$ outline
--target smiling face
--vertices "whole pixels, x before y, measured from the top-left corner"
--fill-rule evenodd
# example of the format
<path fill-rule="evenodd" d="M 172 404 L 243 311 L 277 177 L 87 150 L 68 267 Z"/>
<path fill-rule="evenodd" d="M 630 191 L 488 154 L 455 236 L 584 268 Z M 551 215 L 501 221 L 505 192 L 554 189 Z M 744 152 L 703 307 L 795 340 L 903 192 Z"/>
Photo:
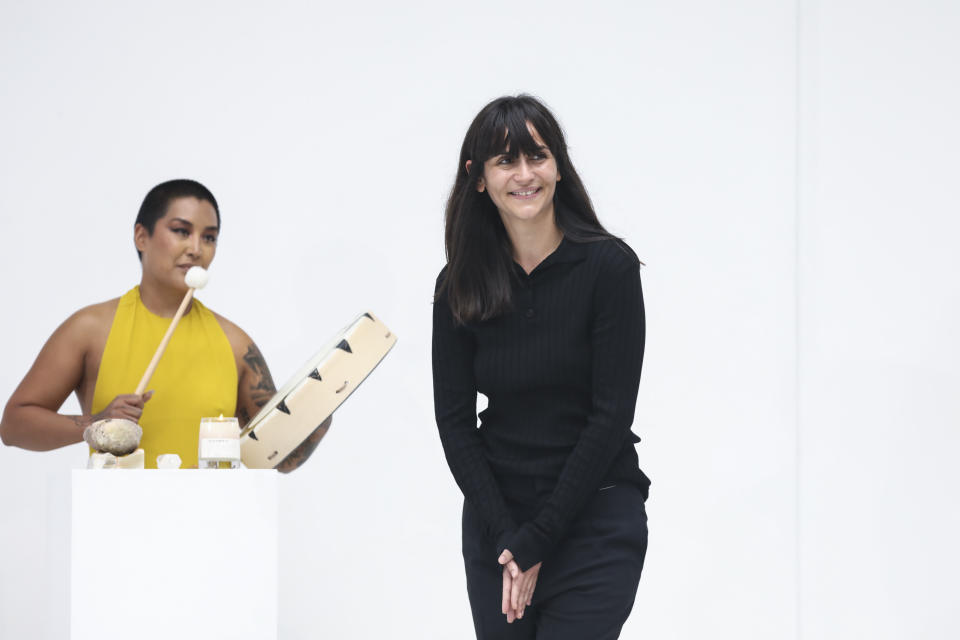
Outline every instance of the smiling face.
<path fill-rule="evenodd" d="M 210 202 L 192 197 L 179 197 L 171 201 L 164 216 L 156 221 L 152 234 L 141 223 L 135 226 L 135 245 L 142 254 L 143 279 L 159 285 L 185 291 L 187 287 L 184 281 L 186 271 L 193 266 L 208 268 L 214 257 L 219 230 L 216 211 Z"/>
<path fill-rule="evenodd" d="M 509 147 L 485 161 L 482 178 L 476 187 L 480 191 L 486 190 L 505 223 L 538 221 L 547 218 L 552 219 L 554 215 L 554 195 L 559 177 L 556 159 L 533 126 L 527 122 L 527 127 L 538 148 L 527 153 L 511 153 Z"/>

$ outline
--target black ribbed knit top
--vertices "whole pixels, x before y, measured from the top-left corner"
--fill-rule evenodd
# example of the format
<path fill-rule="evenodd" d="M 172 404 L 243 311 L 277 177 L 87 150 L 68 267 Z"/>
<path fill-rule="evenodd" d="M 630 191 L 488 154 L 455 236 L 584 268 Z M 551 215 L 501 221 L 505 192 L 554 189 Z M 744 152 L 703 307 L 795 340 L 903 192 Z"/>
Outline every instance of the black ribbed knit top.
<path fill-rule="evenodd" d="M 513 290 L 513 310 L 494 319 L 464 326 L 455 324 L 445 292 L 434 303 L 432 353 L 436 420 L 447 462 L 467 501 L 480 513 L 498 550 L 509 549 L 523 571 L 545 559 L 562 539 L 571 522 L 603 483 L 632 482 L 647 494 L 649 481 L 639 468 L 634 445 L 640 439 L 631 433 L 644 349 L 645 319 L 638 258 L 622 241 L 611 239 L 580 243 L 564 238 L 559 247 L 528 275 L 517 264 Z M 511 506 L 530 497 L 519 489 L 532 482 L 545 489 L 535 503 L 520 511 Z M 478 391 L 489 399 L 478 429 L 476 409 Z M 437 279 L 438 290 L 445 274 L 445 268 Z"/>

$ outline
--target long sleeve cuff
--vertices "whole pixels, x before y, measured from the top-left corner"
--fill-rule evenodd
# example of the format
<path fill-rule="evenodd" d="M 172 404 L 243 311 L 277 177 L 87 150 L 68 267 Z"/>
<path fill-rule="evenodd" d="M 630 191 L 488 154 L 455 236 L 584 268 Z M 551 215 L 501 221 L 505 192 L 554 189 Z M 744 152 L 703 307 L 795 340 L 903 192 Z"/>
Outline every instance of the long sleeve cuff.
<path fill-rule="evenodd" d="M 534 565 L 542 561 L 552 550 L 553 544 L 547 535 L 532 522 L 527 522 L 508 535 L 501 537 L 502 542 L 498 541 L 498 556 L 505 549 L 509 549 L 521 570 L 526 571 Z"/>

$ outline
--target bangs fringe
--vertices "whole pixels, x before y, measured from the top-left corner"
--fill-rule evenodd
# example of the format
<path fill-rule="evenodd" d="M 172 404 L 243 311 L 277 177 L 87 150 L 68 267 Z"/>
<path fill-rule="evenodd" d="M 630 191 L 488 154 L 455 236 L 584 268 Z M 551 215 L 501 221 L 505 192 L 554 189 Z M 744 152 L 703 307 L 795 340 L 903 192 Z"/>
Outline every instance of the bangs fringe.
<path fill-rule="evenodd" d="M 542 146 L 535 140 L 528 127 L 528 122 L 535 129 L 547 148 L 555 155 L 556 151 L 553 146 L 556 142 L 550 140 L 551 134 L 549 123 L 541 121 L 540 114 L 532 110 L 528 113 L 521 105 L 511 105 L 514 106 L 494 113 L 490 122 L 485 123 L 480 133 L 477 140 L 483 140 L 487 144 L 474 155 L 483 162 L 495 156 L 505 154 L 515 157 L 521 154 L 531 156 L 538 152 Z"/>

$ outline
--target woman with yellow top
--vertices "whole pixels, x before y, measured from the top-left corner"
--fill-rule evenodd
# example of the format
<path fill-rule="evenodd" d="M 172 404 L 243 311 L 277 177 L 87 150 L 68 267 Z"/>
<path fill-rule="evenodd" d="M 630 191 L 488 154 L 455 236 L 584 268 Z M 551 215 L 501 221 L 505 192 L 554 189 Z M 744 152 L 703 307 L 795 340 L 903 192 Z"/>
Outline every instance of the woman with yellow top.
<path fill-rule="evenodd" d="M 178 326 L 150 382 L 150 390 L 140 396 L 132 394 L 186 292 L 185 273 L 192 265 L 208 268 L 215 255 L 220 228 L 220 213 L 213 193 L 196 181 L 181 179 L 159 184 L 146 195 L 135 222 L 134 241 L 142 266 L 141 283 L 119 298 L 86 307 L 73 314 L 55 331 L 6 405 L 0 425 L 0 436 L 5 444 L 38 451 L 50 450 L 82 441 L 83 430 L 93 421 L 109 418 L 124 418 L 138 422 L 143 429 L 142 442 L 147 467 L 155 467 L 157 454 L 177 453 L 187 467 L 196 465 L 198 428 L 201 416 L 236 415 L 242 428 L 277 391 L 260 350 L 243 330 L 194 299 Z M 285 473 L 297 468 L 311 454 L 329 426 L 329 420 L 277 467 Z M 70 393 L 76 392 L 83 415 L 62 415 L 57 412 Z"/>

